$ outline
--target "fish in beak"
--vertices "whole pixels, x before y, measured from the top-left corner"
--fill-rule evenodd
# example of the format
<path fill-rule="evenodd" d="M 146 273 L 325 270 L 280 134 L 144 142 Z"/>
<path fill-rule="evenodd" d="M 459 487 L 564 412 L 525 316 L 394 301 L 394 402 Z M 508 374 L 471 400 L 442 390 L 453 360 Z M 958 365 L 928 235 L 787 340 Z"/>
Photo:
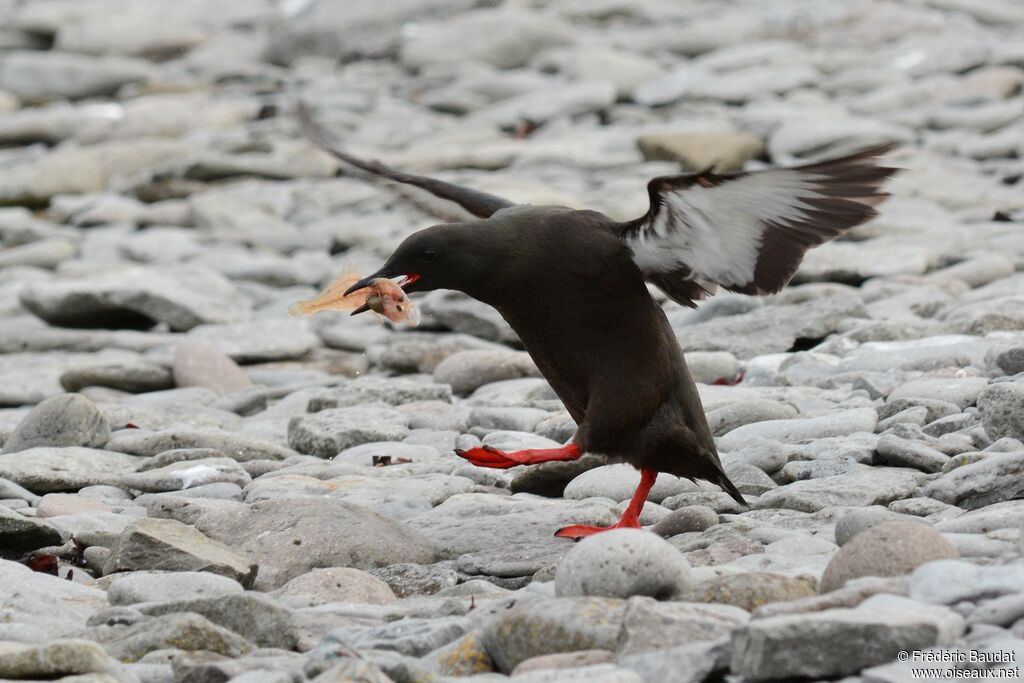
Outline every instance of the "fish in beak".
<path fill-rule="evenodd" d="M 294 316 L 308 315 L 322 311 L 352 311 L 352 316 L 369 310 L 394 323 L 404 323 L 416 326 L 420 320 L 419 310 L 409 299 L 403 288 L 413 283 L 419 277 L 414 274 L 405 275 L 397 282 L 381 274 L 383 270 L 366 277 L 362 276 L 352 268 L 347 268 L 340 277 L 333 282 L 315 298 L 297 303 L 289 308 L 289 313 Z"/>

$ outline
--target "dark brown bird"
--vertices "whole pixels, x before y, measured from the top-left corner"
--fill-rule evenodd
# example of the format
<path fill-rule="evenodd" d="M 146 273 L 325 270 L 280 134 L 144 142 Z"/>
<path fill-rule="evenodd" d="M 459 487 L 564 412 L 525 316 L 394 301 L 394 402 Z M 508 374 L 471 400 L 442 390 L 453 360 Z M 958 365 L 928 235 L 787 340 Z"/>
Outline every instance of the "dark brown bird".
<path fill-rule="evenodd" d="M 548 206 L 526 206 L 435 179 L 405 173 L 340 152 L 302 104 L 297 114 L 304 134 L 317 145 L 356 168 L 401 183 L 414 185 L 461 206 L 480 220 L 434 226 L 410 235 L 377 272 L 356 283 L 348 292 L 360 290 L 376 278 L 400 278 L 406 292 L 455 289 L 494 307 L 509 323 L 579 428 L 571 442 L 559 448 L 504 452 L 485 446 L 457 453 L 477 466 L 500 468 L 579 458 L 584 451 L 607 455 L 611 462 L 628 462 L 641 471 L 641 482 L 621 519 L 611 527 L 569 526 L 555 535 L 577 539 L 609 528 L 640 527 L 639 514 L 659 471 L 714 483 L 745 505 L 743 497 L 723 471 L 697 390 L 671 326 L 645 285 L 652 282 L 674 301 L 689 307 L 719 287 L 747 294 L 771 294 L 783 288 L 795 273 L 806 250 L 831 239 L 876 215 L 874 207 L 887 196 L 878 188 L 896 170 L 876 164 L 889 147 L 877 147 L 843 158 L 784 169 L 724 174 L 706 172 L 654 178 L 648 185 L 650 208 L 643 217 L 620 223 L 598 212 Z"/>

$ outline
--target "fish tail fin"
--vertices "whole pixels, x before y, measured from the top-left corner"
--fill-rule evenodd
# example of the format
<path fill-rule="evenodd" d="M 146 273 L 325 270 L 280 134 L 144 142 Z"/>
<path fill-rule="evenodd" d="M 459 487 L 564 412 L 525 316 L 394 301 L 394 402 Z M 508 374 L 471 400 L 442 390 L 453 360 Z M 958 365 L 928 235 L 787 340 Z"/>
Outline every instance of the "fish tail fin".
<path fill-rule="evenodd" d="M 293 317 L 299 317 L 311 314 L 316 310 L 314 305 L 310 302 L 306 301 L 302 301 L 289 306 L 287 313 Z"/>

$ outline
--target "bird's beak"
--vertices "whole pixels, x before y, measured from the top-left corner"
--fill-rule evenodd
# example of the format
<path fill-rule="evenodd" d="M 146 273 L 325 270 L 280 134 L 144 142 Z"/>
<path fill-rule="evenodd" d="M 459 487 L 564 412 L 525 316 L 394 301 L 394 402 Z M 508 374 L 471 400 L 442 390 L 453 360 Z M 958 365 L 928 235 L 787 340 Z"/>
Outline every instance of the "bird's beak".
<path fill-rule="evenodd" d="M 345 291 L 344 296 L 347 296 L 355 292 L 370 286 L 376 279 L 390 277 L 387 273 L 387 266 L 370 275 L 363 278 L 355 283 Z M 408 273 L 402 275 L 397 283 L 404 291 L 421 277 L 416 273 Z M 364 304 L 349 314 L 353 316 L 370 310 L 368 306 Z"/>

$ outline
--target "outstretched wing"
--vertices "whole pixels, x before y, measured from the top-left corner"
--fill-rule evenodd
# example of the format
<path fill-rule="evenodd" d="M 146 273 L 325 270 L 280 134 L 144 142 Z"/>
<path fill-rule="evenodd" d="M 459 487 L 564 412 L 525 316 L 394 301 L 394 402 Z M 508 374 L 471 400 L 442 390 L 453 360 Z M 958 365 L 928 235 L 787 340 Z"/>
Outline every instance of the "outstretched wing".
<path fill-rule="evenodd" d="M 837 159 L 790 168 L 720 175 L 709 172 L 655 178 L 649 182 L 650 209 L 642 218 L 619 225 L 620 236 L 631 246 L 635 261 L 648 279 L 681 305 L 695 306 L 694 301 L 714 292 L 716 286 L 746 294 L 768 294 L 780 291 L 795 274 L 806 250 L 834 238 L 877 215 L 874 207 L 888 196 L 879 186 L 898 169 L 878 165 L 878 157 L 892 148 L 885 145 Z"/>
<path fill-rule="evenodd" d="M 391 168 L 380 162 L 361 159 L 339 149 L 329 133 L 313 119 L 311 111 L 305 103 L 300 101 L 297 106 L 296 113 L 300 129 L 304 136 L 316 145 L 339 159 L 361 170 L 393 181 L 418 187 L 425 190 L 438 197 L 456 203 L 473 215 L 482 218 L 487 218 L 500 209 L 513 206 L 512 202 L 496 196 L 474 190 L 433 178 L 405 173 Z"/>

